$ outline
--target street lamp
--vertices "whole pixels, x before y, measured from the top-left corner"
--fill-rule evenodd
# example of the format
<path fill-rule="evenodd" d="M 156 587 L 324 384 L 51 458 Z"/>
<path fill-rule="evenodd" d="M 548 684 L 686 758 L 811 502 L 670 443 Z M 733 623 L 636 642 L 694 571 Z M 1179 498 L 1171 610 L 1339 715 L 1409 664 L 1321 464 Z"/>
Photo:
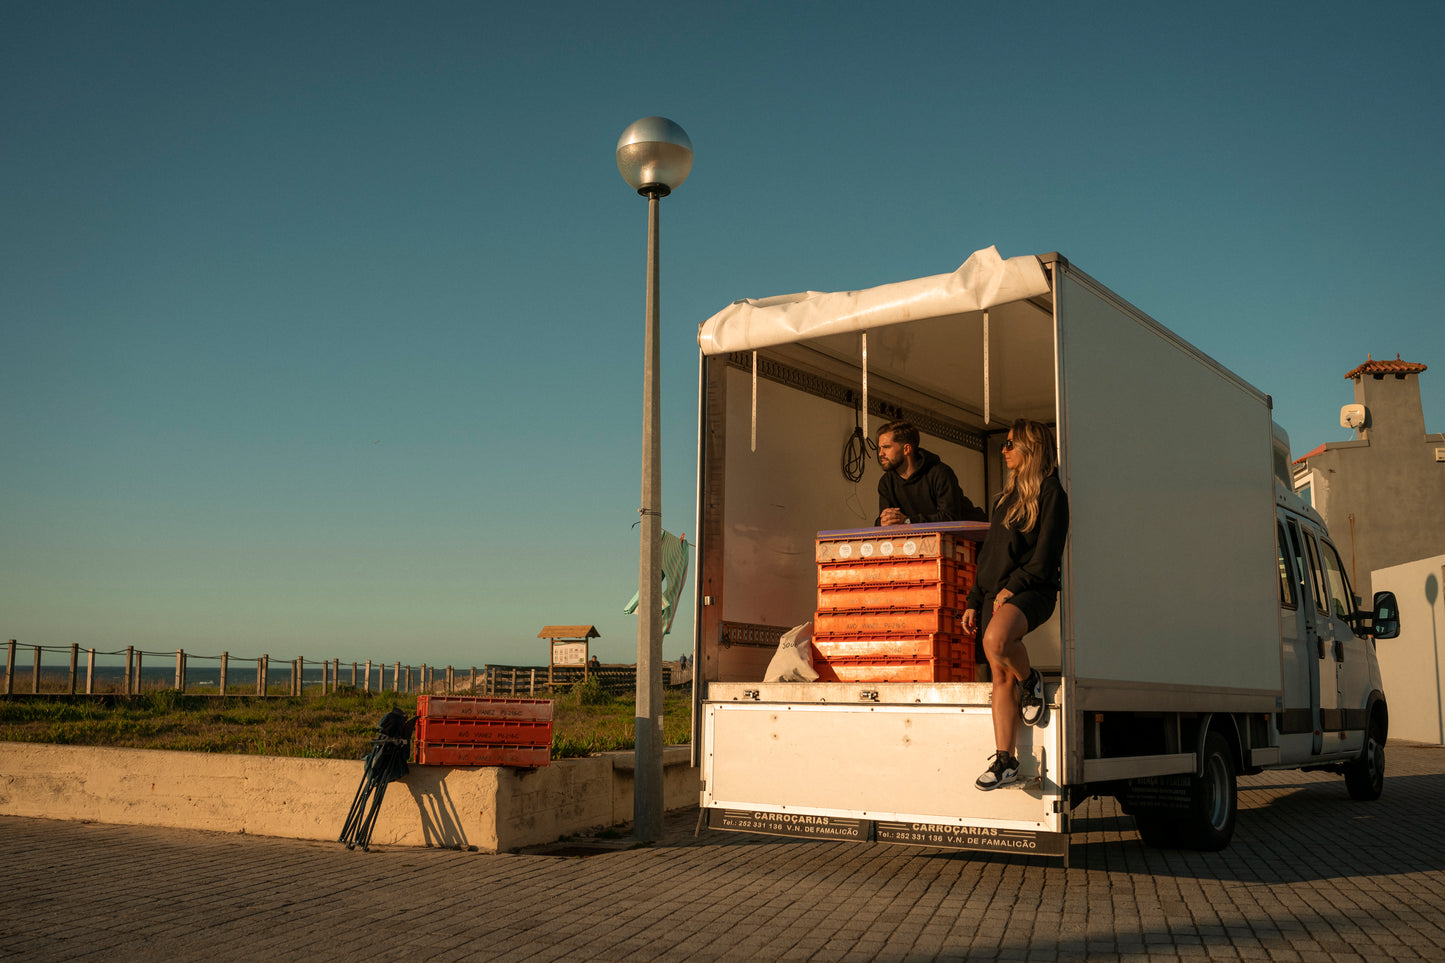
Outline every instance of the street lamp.
<path fill-rule="evenodd" d="M 659 201 L 687 179 L 693 160 L 691 141 L 680 126 L 665 118 L 653 116 L 635 121 L 623 131 L 616 149 L 617 168 L 626 182 L 649 200 L 645 351 L 639 559 L 639 585 L 635 733 L 634 797 L 634 837 L 651 842 L 661 838 L 664 806 L 662 749 L 663 745 L 662 637 L 660 576 L 661 486 L 659 419 L 660 406 L 659 295 Z"/>

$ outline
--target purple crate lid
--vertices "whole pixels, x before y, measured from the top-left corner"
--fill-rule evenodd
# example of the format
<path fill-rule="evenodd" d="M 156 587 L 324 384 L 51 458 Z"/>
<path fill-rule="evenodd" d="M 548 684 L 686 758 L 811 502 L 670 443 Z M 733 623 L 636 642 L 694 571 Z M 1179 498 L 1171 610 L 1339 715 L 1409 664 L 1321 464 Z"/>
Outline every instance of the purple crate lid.
<path fill-rule="evenodd" d="M 920 523 L 916 524 L 892 526 L 871 526 L 854 529 L 818 531 L 817 538 L 862 537 L 895 535 L 938 532 L 959 535 L 974 541 L 982 541 L 989 527 L 989 522 L 958 521 L 954 522 Z"/>

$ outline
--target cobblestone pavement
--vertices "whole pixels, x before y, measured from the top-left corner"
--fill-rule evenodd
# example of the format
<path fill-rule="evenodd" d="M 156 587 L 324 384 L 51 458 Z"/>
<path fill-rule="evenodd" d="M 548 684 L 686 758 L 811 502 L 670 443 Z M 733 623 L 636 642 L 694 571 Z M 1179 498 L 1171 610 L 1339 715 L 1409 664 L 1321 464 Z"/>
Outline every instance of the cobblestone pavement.
<path fill-rule="evenodd" d="M 950 852 L 881 844 L 818 842 L 706 831 L 695 837 L 696 811 L 669 816 L 663 843 L 580 858 L 395 848 L 350 852 L 340 845 L 210 833 L 0 817 L 0 880 L 8 897 L 0 928 L 0 958 L 27 960 L 297 960 L 750 960 L 1147 959 L 1336 961 L 1445 958 L 1445 749 L 1392 743 L 1385 795 L 1378 803 L 1352 803 L 1338 775 L 1286 773 L 1242 778 L 1239 821 L 1233 847 L 1217 855 L 1146 849 L 1111 800 L 1091 800 L 1076 810 L 1071 863 L 1024 855 Z"/>

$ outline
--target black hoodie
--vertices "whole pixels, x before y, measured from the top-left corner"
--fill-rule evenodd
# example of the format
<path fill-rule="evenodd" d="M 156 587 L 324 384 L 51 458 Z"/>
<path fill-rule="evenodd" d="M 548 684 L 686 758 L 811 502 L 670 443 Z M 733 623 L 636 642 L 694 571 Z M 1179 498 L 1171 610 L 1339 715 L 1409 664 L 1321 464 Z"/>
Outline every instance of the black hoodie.
<path fill-rule="evenodd" d="M 954 521 L 988 521 L 987 513 L 975 506 L 961 491 L 955 473 L 934 454 L 918 447 L 915 452 L 921 460 L 920 468 L 905 480 L 895 471 L 885 471 L 878 484 L 879 504 L 879 519 L 874 519 L 877 525 L 884 509 L 900 508 L 911 523 Z"/>

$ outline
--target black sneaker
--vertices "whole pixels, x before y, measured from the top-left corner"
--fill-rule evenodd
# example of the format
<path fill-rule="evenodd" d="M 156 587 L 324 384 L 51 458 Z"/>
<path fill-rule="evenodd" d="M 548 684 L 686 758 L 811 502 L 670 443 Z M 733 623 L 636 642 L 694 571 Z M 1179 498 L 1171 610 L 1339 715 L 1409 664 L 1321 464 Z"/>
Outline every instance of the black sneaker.
<path fill-rule="evenodd" d="M 988 791 L 1015 782 L 1018 776 L 1019 763 L 1016 757 L 1004 751 L 998 751 L 992 757 L 992 761 L 989 767 L 976 781 L 976 787 L 981 790 Z"/>
<path fill-rule="evenodd" d="M 1020 684 L 1020 713 L 1025 725 L 1036 726 L 1042 723 L 1047 713 L 1047 704 L 1042 677 L 1036 668 L 1031 670 L 1031 675 Z"/>

